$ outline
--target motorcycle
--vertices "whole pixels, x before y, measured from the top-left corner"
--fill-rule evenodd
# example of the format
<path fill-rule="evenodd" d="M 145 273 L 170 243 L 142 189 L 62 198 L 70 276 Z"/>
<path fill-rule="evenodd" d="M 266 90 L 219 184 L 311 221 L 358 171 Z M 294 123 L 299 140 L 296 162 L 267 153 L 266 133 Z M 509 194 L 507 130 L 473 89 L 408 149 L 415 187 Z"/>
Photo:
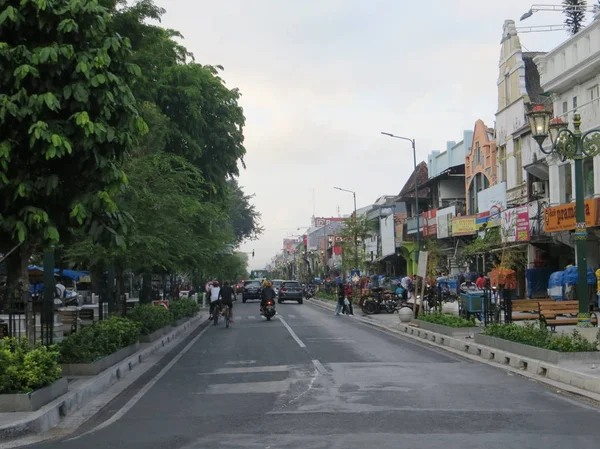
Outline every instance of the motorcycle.
<path fill-rule="evenodd" d="M 263 313 L 267 320 L 268 321 L 270 321 L 272 317 L 276 314 L 274 303 L 272 300 L 268 300 L 264 308 L 264 309 Z"/>

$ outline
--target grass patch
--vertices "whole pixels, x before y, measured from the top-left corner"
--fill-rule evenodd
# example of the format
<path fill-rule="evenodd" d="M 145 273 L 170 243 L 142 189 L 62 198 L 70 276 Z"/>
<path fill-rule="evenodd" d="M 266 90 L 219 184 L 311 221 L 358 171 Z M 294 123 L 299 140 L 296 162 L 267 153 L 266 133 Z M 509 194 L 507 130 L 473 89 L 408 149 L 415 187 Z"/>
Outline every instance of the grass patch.
<path fill-rule="evenodd" d="M 487 335 L 537 347 L 562 352 L 592 352 L 597 351 L 597 347 L 595 343 L 591 343 L 584 338 L 575 330 L 572 335 L 563 335 L 554 337 L 548 329 L 531 324 L 520 326 L 513 323 L 508 324 L 498 324 L 488 326 L 484 331 L 484 335 Z"/>
<path fill-rule="evenodd" d="M 427 322 L 446 326 L 454 328 L 473 327 L 477 326 L 476 325 L 474 317 L 469 320 L 458 316 L 439 313 L 431 313 L 427 314 L 420 314 L 418 318 L 419 320 Z"/>

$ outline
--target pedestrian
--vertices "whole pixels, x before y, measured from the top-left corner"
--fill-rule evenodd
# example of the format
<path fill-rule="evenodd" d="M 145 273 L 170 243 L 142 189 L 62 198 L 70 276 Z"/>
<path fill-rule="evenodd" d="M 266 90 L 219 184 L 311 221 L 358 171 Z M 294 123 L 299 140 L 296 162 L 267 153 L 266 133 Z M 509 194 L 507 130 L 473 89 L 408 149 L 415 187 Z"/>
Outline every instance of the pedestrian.
<path fill-rule="evenodd" d="M 486 288 L 487 282 L 483 274 L 484 273 L 479 273 L 479 276 L 476 281 L 476 285 L 479 289 L 483 289 L 482 290 Z"/>
<path fill-rule="evenodd" d="M 339 283 L 341 284 L 337 284 L 337 291 L 338 301 L 336 305 L 335 314 L 336 316 L 340 314 L 343 310 L 344 306 L 344 288 L 343 284 Z"/>
<path fill-rule="evenodd" d="M 344 288 L 344 303 L 343 314 L 347 311 L 349 315 L 353 315 L 352 298 L 352 287 L 350 282 L 347 282 Z"/>

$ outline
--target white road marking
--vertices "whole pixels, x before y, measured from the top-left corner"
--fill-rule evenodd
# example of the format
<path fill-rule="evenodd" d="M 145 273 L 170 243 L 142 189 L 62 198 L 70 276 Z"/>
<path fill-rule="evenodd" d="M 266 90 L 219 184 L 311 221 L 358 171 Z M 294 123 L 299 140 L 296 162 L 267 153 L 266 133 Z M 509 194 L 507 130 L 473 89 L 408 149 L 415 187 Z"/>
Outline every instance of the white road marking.
<path fill-rule="evenodd" d="M 252 373 L 275 372 L 285 372 L 290 370 L 290 365 L 274 365 L 272 366 L 255 366 L 251 367 L 229 368 L 220 368 L 208 373 L 198 373 L 198 375 L 206 375 L 229 374 L 239 374 Z"/>
<path fill-rule="evenodd" d="M 315 366 L 318 372 L 323 375 L 327 375 L 329 374 L 327 370 L 322 363 L 318 360 L 312 360 L 312 362 Z"/>
<path fill-rule="evenodd" d="M 248 316 L 248 319 L 256 319 L 256 317 L 254 316 Z"/>
<path fill-rule="evenodd" d="M 67 440 L 68 441 L 75 440 L 104 428 L 112 424 L 121 418 L 158 382 L 181 358 L 197 341 L 210 327 L 206 327 L 178 354 L 148 383 L 135 395 L 118 411 L 110 418 L 93 429 L 78 436 Z"/>
<path fill-rule="evenodd" d="M 281 381 L 255 382 L 239 383 L 215 384 L 210 384 L 205 392 L 192 392 L 191 394 L 197 395 L 210 394 L 240 394 L 259 393 L 263 394 L 280 393 L 287 391 L 292 381 L 290 380 L 283 380 Z"/>
<path fill-rule="evenodd" d="M 286 328 L 291 335 L 301 348 L 306 348 L 306 346 L 299 338 L 293 330 L 283 318 L 282 316 L 278 316 L 279 319 Z"/>
<path fill-rule="evenodd" d="M 233 319 L 237 320 L 241 320 L 243 318 L 241 316 L 237 316 Z"/>
<path fill-rule="evenodd" d="M 294 315 L 290 314 L 289 316 L 288 314 L 288 318 L 290 318 L 295 319 L 296 317 L 296 315 Z"/>

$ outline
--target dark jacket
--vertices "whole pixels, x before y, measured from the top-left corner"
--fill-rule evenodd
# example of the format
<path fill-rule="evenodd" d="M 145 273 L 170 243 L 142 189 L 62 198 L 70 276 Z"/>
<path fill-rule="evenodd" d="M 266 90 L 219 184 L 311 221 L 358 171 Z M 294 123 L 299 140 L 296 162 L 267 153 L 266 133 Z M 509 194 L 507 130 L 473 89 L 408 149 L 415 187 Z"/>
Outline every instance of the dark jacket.
<path fill-rule="evenodd" d="M 262 289 L 261 294 L 261 305 L 265 305 L 268 300 L 274 301 L 275 295 L 275 293 L 272 287 L 266 287 Z"/>

